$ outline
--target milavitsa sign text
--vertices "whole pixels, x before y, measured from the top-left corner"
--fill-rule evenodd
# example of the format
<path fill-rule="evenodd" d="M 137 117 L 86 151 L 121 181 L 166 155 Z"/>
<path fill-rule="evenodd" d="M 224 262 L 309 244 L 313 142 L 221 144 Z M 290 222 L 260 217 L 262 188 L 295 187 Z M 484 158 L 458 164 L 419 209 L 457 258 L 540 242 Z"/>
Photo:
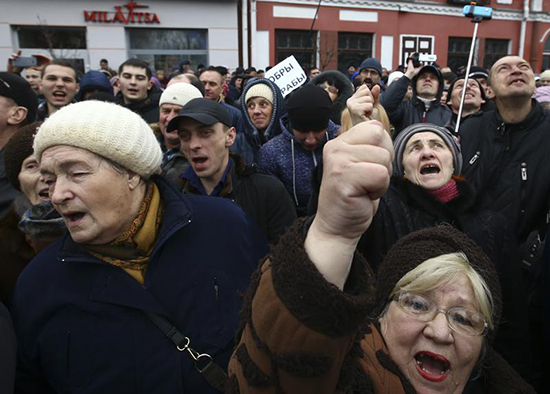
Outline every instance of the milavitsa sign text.
<path fill-rule="evenodd" d="M 122 6 L 115 6 L 115 12 L 101 11 L 84 11 L 84 17 L 86 22 L 111 23 L 132 24 L 136 23 L 153 24 L 160 24 L 159 16 L 155 13 L 137 11 L 137 9 L 146 9 L 150 7 L 138 4 L 132 0 Z"/>

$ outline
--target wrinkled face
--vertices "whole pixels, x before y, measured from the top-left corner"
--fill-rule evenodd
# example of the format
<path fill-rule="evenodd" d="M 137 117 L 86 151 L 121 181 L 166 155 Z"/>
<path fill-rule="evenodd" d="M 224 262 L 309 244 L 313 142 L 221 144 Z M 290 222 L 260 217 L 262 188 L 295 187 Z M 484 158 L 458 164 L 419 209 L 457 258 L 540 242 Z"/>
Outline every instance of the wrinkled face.
<path fill-rule="evenodd" d="M 417 96 L 421 97 L 425 99 L 434 99 L 437 95 L 439 87 L 439 81 L 436 74 L 430 71 L 425 71 L 417 77 L 416 88 Z"/>
<path fill-rule="evenodd" d="M 41 71 L 32 68 L 28 68 L 26 69 L 25 70 L 25 78 L 30 85 L 32 89 L 36 91 L 38 93 L 40 93 L 40 89 Z"/>
<path fill-rule="evenodd" d="M 316 131 L 299 131 L 293 128 L 293 133 L 298 141 L 304 149 L 312 151 L 317 149 L 320 144 L 326 136 L 326 130 Z"/>
<path fill-rule="evenodd" d="M 124 66 L 120 75 L 119 80 L 120 90 L 123 96 L 125 103 L 129 103 L 141 101 L 147 97 L 148 91 L 152 86 L 153 82 L 147 77 L 146 69 L 132 66 Z"/>
<path fill-rule="evenodd" d="M 39 165 L 33 155 L 29 155 L 23 162 L 18 177 L 18 182 L 19 180 L 21 190 L 33 205 L 39 204 L 40 202 L 49 200 L 48 187 L 44 181 L 39 169 Z"/>
<path fill-rule="evenodd" d="M 93 244 L 106 244 L 117 238 L 124 231 L 129 227 L 134 218 L 129 209 L 132 203 L 132 187 L 128 174 L 118 172 L 107 162 L 97 155 L 86 150 L 64 145 L 57 145 L 47 149 L 42 153 L 40 170 L 49 189 L 49 196 L 55 208 L 62 216 L 73 240 L 78 243 Z"/>
<path fill-rule="evenodd" d="M 402 373 L 407 377 L 419 394 L 434 393 L 462 393 L 465 385 L 480 355 L 484 336 L 472 336 L 453 331 L 449 328 L 445 313 L 438 313 L 432 321 L 424 322 L 415 319 L 400 308 L 395 301 L 392 301 L 385 315 L 380 319 L 381 331 L 388 347 L 390 356 L 397 365 Z M 460 276 L 457 281 L 428 292 L 424 294 L 430 298 L 441 308 L 446 310 L 453 307 L 461 307 L 475 311 L 479 310 L 470 281 L 464 276 Z"/>
<path fill-rule="evenodd" d="M 44 75 L 41 81 L 41 90 L 48 104 L 56 108 L 60 108 L 70 103 L 73 99 L 79 89 L 74 70 L 72 68 L 56 65 L 48 65 L 45 70 Z"/>
<path fill-rule="evenodd" d="M 247 102 L 247 111 L 250 118 L 255 127 L 259 130 L 265 130 L 268 126 L 271 119 L 273 108 L 273 104 L 266 99 L 262 97 L 251 97 Z"/>
<path fill-rule="evenodd" d="M 550 86 L 550 77 L 545 77 L 540 79 L 542 86 Z"/>
<path fill-rule="evenodd" d="M 520 57 L 516 56 L 508 56 L 498 60 L 493 66 L 491 70 L 491 86 L 496 98 L 512 98 L 516 97 L 529 98 L 534 94 L 536 87 L 533 72 L 529 63 Z"/>
<path fill-rule="evenodd" d="M 164 138 L 167 144 L 173 146 L 179 145 L 179 138 L 176 129 L 171 132 L 167 132 L 167 127 L 169 123 L 174 117 L 178 116 L 179 112 L 183 107 L 175 104 L 165 103 L 160 107 L 159 114 L 159 127 Z"/>
<path fill-rule="evenodd" d="M 482 98 L 480 87 L 476 80 L 472 79 L 468 79 L 468 88 L 466 89 L 465 100 L 464 105 L 479 110 L 481 106 L 485 102 Z M 456 81 L 451 94 L 451 107 L 454 113 L 458 113 L 464 85 L 464 79 Z"/>
<path fill-rule="evenodd" d="M 437 134 L 430 132 L 421 132 L 413 135 L 407 142 L 403 155 L 403 164 L 404 172 L 409 181 L 428 190 L 436 190 L 443 186 L 450 180 L 454 170 L 453 165 L 453 155 L 450 149 L 441 138 Z"/>
<path fill-rule="evenodd" d="M 227 165 L 229 156 L 229 148 L 234 142 L 236 135 L 236 130 L 232 127 L 224 131 L 224 125 L 220 122 L 210 125 L 205 125 L 193 119 L 188 118 L 184 118 L 179 121 L 178 128 L 178 133 L 182 150 L 192 167 L 198 177 L 211 181 L 216 179 L 220 179 Z"/>
<path fill-rule="evenodd" d="M 363 83 L 367 85 L 369 89 L 372 89 L 375 85 L 379 83 L 381 77 L 375 69 L 366 68 L 362 70 L 361 71 L 359 75 Z"/>
<path fill-rule="evenodd" d="M 223 77 L 218 73 L 214 71 L 205 71 L 199 76 L 200 81 L 204 84 L 205 90 L 205 98 L 216 101 L 219 99 L 222 92 L 223 86 Z"/>

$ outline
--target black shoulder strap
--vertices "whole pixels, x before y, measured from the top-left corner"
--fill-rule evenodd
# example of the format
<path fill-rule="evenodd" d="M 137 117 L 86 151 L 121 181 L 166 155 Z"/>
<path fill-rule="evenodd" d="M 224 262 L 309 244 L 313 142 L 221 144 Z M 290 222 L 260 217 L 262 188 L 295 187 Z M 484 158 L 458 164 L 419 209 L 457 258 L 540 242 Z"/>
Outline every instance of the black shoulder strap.
<path fill-rule="evenodd" d="M 224 383 L 227 379 L 227 375 L 219 365 L 215 363 L 212 357 L 208 354 L 204 353 L 202 354 L 190 347 L 190 338 L 186 336 L 182 333 L 164 317 L 153 312 L 142 310 L 145 315 L 176 345 L 177 350 L 181 352 L 186 351 L 193 360 L 196 368 L 210 385 L 219 391 L 223 392 Z"/>

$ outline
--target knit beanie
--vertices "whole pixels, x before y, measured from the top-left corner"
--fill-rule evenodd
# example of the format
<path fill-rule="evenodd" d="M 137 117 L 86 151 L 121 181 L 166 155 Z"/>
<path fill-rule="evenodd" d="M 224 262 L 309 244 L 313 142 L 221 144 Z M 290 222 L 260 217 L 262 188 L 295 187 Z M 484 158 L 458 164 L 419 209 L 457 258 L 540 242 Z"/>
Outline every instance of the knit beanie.
<path fill-rule="evenodd" d="M 21 171 L 24 160 L 33 154 L 33 141 L 38 129 L 43 122 L 37 121 L 23 127 L 16 131 L 16 132 L 9 140 L 4 149 L 4 153 L 5 169 L 7 178 L 10 183 L 15 189 L 20 190 L 20 184 L 18 178 L 18 176 Z"/>
<path fill-rule="evenodd" d="M 404 175 L 403 162 L 402 164 L 405 147 L 409 139 L 415 134 L 421 132 L 433 132 L 442 138 L 453 154 L 454 175 L 460 175 L 463 161 L 460 146 L 456 138 L 452 135 L 450 131 L 443 127 L 428 123 L 419 123 L 409 126 L 399 133 L 394 142 L 394 148 L 395 156 L 393 165 L 394 171 L 394 175 L 402 177 Z"/>
<path fill-rule="evenodd" d="M 108 159 L 145 178 L 151 176 L 160 166 L 162 158 L 162 152 L 153 132 L 146 122 L 138 115 L 130 110 L 116 104 L 97 101 L 84 101 L 63 107 L 48 118 L 39 129 L 34 141 L 34 155 L 40 163 L 42 154 L 47 148 L 58 145 L 68 145 L 87 150 Z"/>
<path fill-rule="evenodd" d="M 320 131 L 324 130 L 328 127 L 332 102 L 327 92 L 323 89 L 317 86 L 307 84 L 295 91 L 289 98 L 287 108 L 292 128 L 301 131 Z"/>
<path fill-rule="evenodd" d="M 545 103 L 550 102 L 550 86 L 542 86 L 538 88 L 537 88 L 533 96 L 533 98 L 537 100 L 540 103 Z M 549 77 L 550 79 L 550 74 Z"/>
<path fill-rule="evenodd" d="M 502 308 L 502 298 L 500 284 L 496 270 L 492 262 L 478 245 L 464 234 L 451 226 L 443 226 L 424 229 L 409 234 L 401 239 L 390 249 L 378 270 L 375 294 L 375 312 L 379 316 L 389 301 L 389 297 L 397 282 L 407 273 L 429 259 L 445 254 L 461 252 L 466 255 L 470 264 L 474 269 L 485 281 L 491 293 L 494 303 L 494 326 L 497 327 L 500 319 Z"/>
<path fill-rule="evenodd" d="M 540 74 L 540 78 L 542 79 L 543 78 L 550 78 L 550 69 L 548 70 L 546 70 Z"/>
<path fill-rule="evenodd" d="M 382 67 L 380 62 L 375 58 L 367 58 L 361 63 L 359 72 L 360 71 L 367 68 L 376 70 L 381 77 L 382 75 Z"/>
<path fill-rule="evenodd" d="M 263 83 L 257 83 L 250 88 L 247 92 L 245 98 L 245 104 L 251 98 L 256 97 L 260 97 L 264 98 L 272 104 L 274 100 L 273 92 L 269 86 Z"/>
<path fill-rule="evenodd" d="M 162 94 L 159 103 L 159 107 L 166 103 L 178 105 L 182 107 L 186 105 L 190 100 L 197 98 L 203 98 L 203 96 L 199 90 L 194 86 L 187 83 L 181 82 L 179 83 L 175 83 L 167 87 Z"/>

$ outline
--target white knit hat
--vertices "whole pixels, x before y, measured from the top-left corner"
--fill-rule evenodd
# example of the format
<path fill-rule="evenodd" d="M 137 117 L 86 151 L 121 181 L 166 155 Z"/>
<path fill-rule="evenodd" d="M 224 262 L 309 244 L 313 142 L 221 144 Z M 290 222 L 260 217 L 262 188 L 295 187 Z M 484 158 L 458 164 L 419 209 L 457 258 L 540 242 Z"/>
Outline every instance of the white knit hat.
<path fill-rule="evenodd" d="M 146 122 L 137 114 L 121 106 L 111 103 L 92 100 L 68 105 L 64 107 L 46 119 L 35 136 L 33 148 L 36 159 L 40 163 L 42 154 L 47 148 L 58 145 L 69 145 L 87 150 L 106 158 L 147 179 L 161 166 L 162 152 L 153 132 Z"/>
<path fill-rule="evenodd" d="M 263 83 L 257 83 L 248 89 L 246 93 L 245 100 L 245 104 L 250 98 L 257 97 L 263 97 L 272 104 L 274 100 L 273 92 L 270 86 Z"/>
<path fill-rule="evenodd" d="M 190 84 L 183 82 L 178 82 L 180 83 L 175 83 L 167 87 L 160 97 L 159 107 L 166 103 L 178 105 L 184 107 L 190 100 L 197 98 L 203 98 L 201 92 L 194 86 Z"/>

